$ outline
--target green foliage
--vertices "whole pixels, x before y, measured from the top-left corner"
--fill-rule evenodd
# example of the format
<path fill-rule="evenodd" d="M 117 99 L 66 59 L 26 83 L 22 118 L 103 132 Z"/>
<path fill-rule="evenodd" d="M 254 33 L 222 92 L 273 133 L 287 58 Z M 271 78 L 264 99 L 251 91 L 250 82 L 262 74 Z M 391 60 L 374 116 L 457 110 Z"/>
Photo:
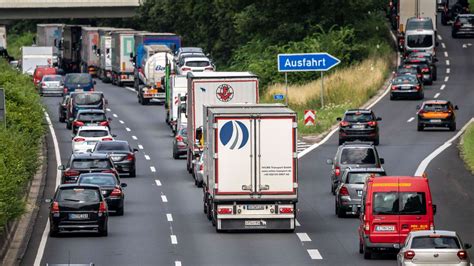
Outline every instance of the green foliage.
<path fill-rule="evenodd" d="M 33 40 L 35 36 L 35 34 L 31 32 L 26 32 L 20 35 L 13 34 L 9 34 L 7 37 L 8 45 L 8 49 L 9 55 L 15 58 L 16 59 L 20 59 L 21 57 L 21 47 L 24 46 L 30 46 L 33 44 Z"/>
<path fill-rule="evenodd" d="M 462 156 L 466 164 L 468 169 L 473 173 L 474 173 L 474 125 L 472 124 L 471 124 L 463 135 L 462 140 L 460 147 Z"/>
<path fill-rule="evenodd" d="M 21 74 L 11 69 L 7 63 L 2 60 L 0 62 L 0 87 L 5 88 L 6 100 L 6 127 L 0 124 L 0 228 L 3 228 L 6 222 L 21 215 L 24 207 L 24 203 L 22 199 L 27 182 L 31 179 L 37 169 L 38 153 L 38 147 L 40 140 L 44 133 L 43 120 L 43 114 L 39 96 L 35 90 L 30 77 Z"/>

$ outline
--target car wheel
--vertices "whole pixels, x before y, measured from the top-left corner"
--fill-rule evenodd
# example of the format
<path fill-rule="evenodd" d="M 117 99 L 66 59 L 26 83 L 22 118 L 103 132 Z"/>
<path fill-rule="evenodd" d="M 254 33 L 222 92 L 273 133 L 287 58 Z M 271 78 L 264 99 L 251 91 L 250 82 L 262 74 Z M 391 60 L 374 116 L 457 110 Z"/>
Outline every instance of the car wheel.
<path fill-rule="evenodd" d="M 206 204 L 207 210 L 207 217 L 209 221 L 212 221 L 212 214 L 211 205 L 209 200 L 207 200 L 207 206 Z"/>
<path fill-rule="evenodd" d="M 334 196 L 335 194 L 335 187 L 333 183 L 331 181 L 331 192 Z"/>
<path fill-rule="evenodd" d="M 457 38 L 457 34 L 453 32 L 452 33 L 452 38 Z"/>
<path fill-rule="evenodd" d="M 65 121 L 65 118 L 60 116 L 59 118 L 59 122 L 62 123 L 66 122 Z"/>
<path fill-rule="evenodd" d="M 150 101 L 151 100 L 147 99 L 143 98 L 142 101 L 142 105 L 148 105 Z"/>
<path fill-rule="evenodd" d="M 364 259 L 369 260 L 372 258 L 372 252 L 369 251 L 367 247 L 364 247 L 364 252 L 363 250 L 364 258 Z"/>
<path fill-rule="evenodd" d="M 337 200 L 335 200 L 335 215 L 339 214 L 338 213 L 338 207 Z"/>
<path fill-rule="evenodd" d="M 108 236 L 108 229 L 106 224 L 103 229 L 100 229 L 100 227 L 98 231 L 100 236 L 104 237 Z"/>
<path fill-rule="evenodd" d="M 211 204 L 212 208 L 211 206 L 212 212 L 211 219 L 212 225 L 216 227 L 217 229 L 217 206 L 214 206 L 214 204 Z"/>
<path fill-rule="evenodd" d="M 117 209 L 115 214 L 118 216 L 123 216 L 124 214 L 124 206 L 121 207 Z"/>
<path fill-rule="evenodd" d="M 204 214 L 207 214 L 207 210 L 206 199 L 206 194 L 204 191 L 203 196 L 203 210 Z"/>
<path fill-rule="evenodd" d="M 424 93 L 420 93 L 419 97 L 417 98 L 420 100 L 424 99 Z"/>
<path fill-rule="evenodd" d="M 445 17 L 443 16 L 441 16 L 441 22 L 443 26 L 444 24 L 444 26 L 448 25 L 448 24 Z"/>
<path fill-rule="evenodd" d="M 374 145 L 379 145 L 379 137 L 377 137 L 374 141 Z"/>
<path fill-rule="evenodd" d="M 339 137 L 339 142 L 338 140 L 339 145 L 342 145 L 344 142 L 344 140 L 340 138 Z"/>
<path fill-rule="evenodd" d="M 424 126 L 420 123 L 418 123 L 417 126 L 417 131 L 423 131 L 424 130 Z"/>
<path fill-rule="evenodd" d="M 364 249 L 363 245 L 361 241 L 359 241 L 359 254 L 363 254 L 364 253 Z"/>
<path fill-rule="evenodd" d="M 55 226 L 52 224 L 50 226 L 49 236 L 52 237 L 57 237 L 59 234 L 59 229 Z"/>
<path fill-rule="evenodd" d="M 131 172 L 130 170 L 129 176 L 132 177 L 136 177 L 136 169 L 135 166 Z"/>
<path fill-rule="evenodd" d="M 174 147 L 173 148 L 173 158 L 175 159 L 179 159 L 179 155 Z"/>
<path fill-rule="evenodd" d="M 450 131 L 455 131 L 456 129 L 456 123 L 454 123 L 450 125 L 449 128 Z"/>
<path fill-rule="evenodd" d="M 336 214 L 338 218 L 344 218 L 345 216 L 345 215 L 342 210 L 337 204 L 336 206 Z"/>
<path fill-rule="evenodd" d="M 69 121 L 67 122 L 66 123 L 66 128 L 70 130 L 72 129 L 72 125 Z"/>
<path fill-rule="evenodd" d="M 199 183 L 195 177 L 194 179 L 194 183 L 196 187 L 199 187 Z"/>

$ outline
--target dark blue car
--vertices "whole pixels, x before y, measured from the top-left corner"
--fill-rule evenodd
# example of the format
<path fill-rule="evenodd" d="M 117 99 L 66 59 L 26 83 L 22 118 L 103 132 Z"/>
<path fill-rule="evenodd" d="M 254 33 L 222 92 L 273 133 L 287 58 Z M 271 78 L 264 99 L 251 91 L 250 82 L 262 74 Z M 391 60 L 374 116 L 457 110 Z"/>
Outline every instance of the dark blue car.
<path fill-rule="evenodd" d="M 64 94 L 68 94 L 72 92 L 79 92 L 94 91 L 94 88 L 95 82 L 92 78 L 90 74 L 86 73 L 70 73 L 65 76 L 64 81 Z"/>

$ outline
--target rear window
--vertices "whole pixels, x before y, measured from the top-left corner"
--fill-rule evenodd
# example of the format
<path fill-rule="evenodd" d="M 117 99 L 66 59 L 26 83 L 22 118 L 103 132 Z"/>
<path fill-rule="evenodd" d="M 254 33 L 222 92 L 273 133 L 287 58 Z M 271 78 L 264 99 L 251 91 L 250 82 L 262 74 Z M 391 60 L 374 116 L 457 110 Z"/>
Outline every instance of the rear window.
<path fill-rule="evenodd" d="M 128 152 L 130 150 L 128 145 L 127 143 L 119 142 L 105 142 L 97 144 L 96 151 L 126 151 Z"/>
<path fill-rule="evenodd" d="M 112 166 L 111 162 L 107 159 L 75 159 L 72 163 L 71 168 L 76 169 L 108 169 L 112 168 Z"/>
<path fill-rule="evenodd" d="M 79 130 L 78 136 L 83 137 L 104 137 L 109 135 L 108 131 L 104 130 L 81 130 L 80 132 Z"/>
<path fill-rule="evenodd" d="M 99 190 L 97 189 L 75 188 L 69 188 L 67 189 L 61 189 L 57 199 L 57 201 L 62 202 L 68 201 L 69 202 L 98 202 L 100 201 L 100 197 Z"/>
<path fill-rule="evenodd" d="M 77 119 L 81 121 L 105 121 L 106 119 L 106 118 L 105 114 L 99 113 L 80 113 Z"/>
<path fill-rule="evenodd" d="M 374 120 L 374 118 L 372 114 L 370 113 L 346 113 L 344 119 L 344 121 L 353 122 L 368 122 Z"/>
<path fill-rule="evenodd" d="M 426 104 L 423 106 L 423 110 L 429 112 L 445 112 L 449 110 L 449 109 L 447 104 Z"/>
<path fill-rule="evenodd" d="M 341 155 L 341 164 L 376 164 L 376 158 L 374 150 L 371 148 L 344 148 Z"/>
<path fill-rule="evenodd" d="M 474 16 L 470 16 L 472 17 L 459 17 L 459 21 L 463 24 L 469 24 L 474 25 Z"/>
<path fill-rule="evenodd" d="M 116 179 L 117 178 L 113 175 L 95 175 L 93 176 L 90 175 L 86 176 L 81 176 L 79 180 L 80 183 L 83 184 L 92 184 L 100 186 L 113 186 L 117 184 Z"/>
<path fill-rule="evenodd" d="M 92 83 L 92 79 L 90 75 L 88 74 L 73 74 L 69 75 L 66 75 L 65 79 L 65 83 L 83 84 L 87 84 Z"/>
<path fill-rule="evenodd" d="M 458 249 L 460 248 L 460 244 L 457 238 L 456 237 L 448 236 L 422 236 L 418 237 L 414 237 L 412 240 L 411 247 L 409 248 L 416 249 Z"/>
<path fill-rule="evenodd" d="M 75 104 L 80 105 L 96 105 L 101 103 L 102 99 L 102 94 L 86 94 L 81 93 L 79 94 L 74 94 L 73 99 Z"/>
<path fill-rule="evenodd" d="M 407 38 L 407 43 L 408 47 L 412 48 L 416 48 L 431 47 L 433 44 L 433 35 L 425 34 L 421 34 L 419 35 L 408 35 Z"/>
<path fill-rule="evenodd" d="M 408 20 L 407 23 L 406 30 L 423 29 L 428 30 L 432 30 L 433 28 L 433 24 L 431 19 L 426 19 L 428 20 Z"/>
<path fill-rule="evenodd" d="M 47 75 L 49 76 L 44 76 L 43 79 L 43 81 L 60 81 L 62 80 L 62 76 L 59 75 L 55 76 L 51 76 Z"/>
<path fill-rule="evenodd" d="M 426 215 L 426 204 L 425 193 L 421 192 L 375 192 L 373 195 L 373 214 L 376 215 Z"/>
<path fill-rule="evenodd" d="M 189 67 L 206 67 L 210 65 L 211 64 L 207 61 L 187 61 L 185 65 Z"/>
<path fill-rule="evenodd" d="M 418 80 L 417 79 L 415 76 L 408 75 L 397 77 L 391 82 L 396 85 L 400 84 L 404 84 L 417 83 Z"/>
<path fill-rule="evenodd" d="M 351 173 L 349 172 L 346 176 L 346 178 L 345 183 L 354 184 L 365 184 L 365 182 L 371 175 L 378 176 L 376 177 L 383 175 L 380 173 Z"/>

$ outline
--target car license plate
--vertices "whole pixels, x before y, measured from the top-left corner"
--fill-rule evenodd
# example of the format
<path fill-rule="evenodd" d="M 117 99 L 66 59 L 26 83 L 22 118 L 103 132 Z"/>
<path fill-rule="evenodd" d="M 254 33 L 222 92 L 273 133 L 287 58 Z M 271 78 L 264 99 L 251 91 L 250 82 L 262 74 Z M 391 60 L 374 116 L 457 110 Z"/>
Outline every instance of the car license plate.
<path fill-rule="evenodd" d="M 366 127 L 363 125 L 353 125 L 352 128 L 359 129 Z"/>
<path fill-rule="evenodd" d="M 79 88 L 75 89 L 75 92 L 83 92 L 83 89 L 82 88 Z"/>
<path fill-rule="evenodd" d="M 88 140 L 87 145 L 94 145 L 98 142 L 94 141 L 89 141 Z"/>
<path fill-rule="evenodd" d="M 87 125 L 92 126 L 97 126 L 100 124 L 96 123 L 87 123 Z"/>
<path fill-rule="evenodd" d="M 267 223 L 266 221 L 262 220 L 246 220 L 245 222 L 245 226 L 254 227 L 266 227 Z"/>
<path fill-rule="evenodd" d="M 87 219 L 89 218 L 89 214 L 85 213 L 83 214 L 69 214 L 69 219 L 74 220 L 80 220 Z"/>
<path fill-rule="evenodd" d="M 357 190 L 357 194 L 358 196 L 362 196 L 362 190 Z"/>
<path fill-rule="evenodd" d="M 391 225 L 379 225 L 375 227 L 375 231 L 383 232 L 390 231 L 395 231 L 395 226 Z"/>
<path fill-rule="evenodd" d="M 264 210 L 264 205 L 247 205 L 247 209 L 250 210 Z"/>
<path fill-rule="evenodd" d="M 114 161 L 118 161 L 122 158 L 119 156 L 112 156 L 112 160 Z"/>
<path fill-rule="evenodd" d="M 439 119 L 431 119 L 430 122 L 435 123 L 439 123 L 442 121 Z"/>

